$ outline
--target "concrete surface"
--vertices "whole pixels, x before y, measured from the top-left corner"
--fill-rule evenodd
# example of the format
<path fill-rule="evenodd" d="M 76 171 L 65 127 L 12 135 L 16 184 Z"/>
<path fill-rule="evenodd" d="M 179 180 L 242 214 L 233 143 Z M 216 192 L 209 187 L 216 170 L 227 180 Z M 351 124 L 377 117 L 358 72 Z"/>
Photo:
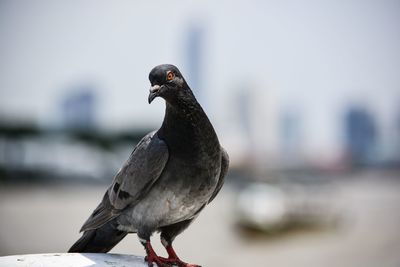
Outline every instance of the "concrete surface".
<path fill-rule="evenodd" d="M 53 254 L 37 254 L 17 255 L 0 257 L 0 267 L 90 267 L 123 267 L 127 266 L 132 267 L 146 267 L 148 266 L 144 261 L 143 257 L 139 257 L 135 256 L 118 254 L 90 253 L 55 253 Z"/>

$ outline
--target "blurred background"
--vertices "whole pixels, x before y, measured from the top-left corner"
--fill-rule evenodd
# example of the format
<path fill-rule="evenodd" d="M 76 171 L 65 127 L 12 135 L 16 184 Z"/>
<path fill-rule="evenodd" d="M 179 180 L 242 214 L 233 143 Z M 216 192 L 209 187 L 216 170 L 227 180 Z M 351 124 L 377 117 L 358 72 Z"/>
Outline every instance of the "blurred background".
<path fill-rule="evenodd" d="M 142 136 L 161 125 L 165 107 L 161 99 L 147 105 L 149 71 L 157 64 L 170 63 L 178 66 L 206 111 L 231 159 L 230 171 L 224 189 L 192 226 L 175 240 L 182 259 L 208 266 L 315 266 L 400 266 L 400 60 L 400 2 L 395 0 L 303 1 L 159 1 L 0 1 L 0 255 L 55 252 L 65 252 L 80 235 L 78 230 L 100 200 L 112 178 Z M 134 235 L 129 235 L 111 252 L 144 255 L 143 249 Z M 163 254 L 161 244 L 155 247 Z"/>

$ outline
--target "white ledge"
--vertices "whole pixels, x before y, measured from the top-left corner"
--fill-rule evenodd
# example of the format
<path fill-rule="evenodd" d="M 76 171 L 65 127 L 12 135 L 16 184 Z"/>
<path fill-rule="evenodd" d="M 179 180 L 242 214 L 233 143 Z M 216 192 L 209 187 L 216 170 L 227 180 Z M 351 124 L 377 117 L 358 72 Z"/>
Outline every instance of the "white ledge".
<path fill-rule="evenodd" d="M 50 254 L 38 254 L 16 255 L 0 257 L 0 267 L 51 267 L 116 267 L 146 267 L 148 266 L 142 257 L 120 254 L 98 253 L 54 253 Z"/>

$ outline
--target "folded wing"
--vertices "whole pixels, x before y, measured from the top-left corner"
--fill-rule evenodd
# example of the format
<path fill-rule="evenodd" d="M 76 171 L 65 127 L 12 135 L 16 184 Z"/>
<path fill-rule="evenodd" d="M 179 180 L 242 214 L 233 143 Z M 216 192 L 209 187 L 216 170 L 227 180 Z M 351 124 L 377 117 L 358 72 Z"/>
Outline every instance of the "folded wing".
<path fill-rule="evenodd" d="M 151 132 L 142 139 L 137 145 L 126 162 L 114 178 L 112 183 L 106 192 L 102 201 L 82 227 L 80 231 L 84 231 L 98 228 L 119 215 L 124 209 L 135 205 L 148 193 L 152 186 L 160 176 L 168 160 L 169 153 L 166 143 L 157 136 L 156 132 Z"/>

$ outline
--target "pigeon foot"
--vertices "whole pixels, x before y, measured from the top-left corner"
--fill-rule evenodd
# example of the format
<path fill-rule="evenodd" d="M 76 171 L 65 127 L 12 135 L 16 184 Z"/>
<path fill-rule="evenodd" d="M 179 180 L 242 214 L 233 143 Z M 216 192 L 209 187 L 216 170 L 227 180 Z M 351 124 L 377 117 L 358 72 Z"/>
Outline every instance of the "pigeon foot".
<path fill-rule="evenodd" d="M 149 241 L 145 243 L 145 248 L 147 255 L 145 258 L 145 260 L 148 264 L 149 267 L 153 267 L 153 263 L 156 263 L 157 267 L 171 267 L 171 265 L 165 262 L 163 262 L 162 258 L 157 255 L 151 245 Z"/>
<path fill-rule="evenodd" d="M 145 259 L 149 267 L 153 267 L 155 262 L 157 267 L 171 267 L 172 265 L 165 262 L 164 262 L 162 258 L 157 256 L 158 257 L 152 257 L 146 256 Z"/>
<path fill-rule="evenodd" d="M 168 258 L 159 257 L 160 260 L 164 263 L 169 264 L 173 266 L 184 267 L 202 267 L 199 265 L 186 263 L 179 259 L 179 258 L 171 245 L 167 245 L 166 248 L 168 254 Z"/>
<path fill-rule="evenodd" d="M 200 265 L 192 264 L 187 263 L 180 260 L 181 259 L 165 258 L 159 257 L 159 258 L 162 262 L 168 266 L 188 267 L 201 267 Z"/>

